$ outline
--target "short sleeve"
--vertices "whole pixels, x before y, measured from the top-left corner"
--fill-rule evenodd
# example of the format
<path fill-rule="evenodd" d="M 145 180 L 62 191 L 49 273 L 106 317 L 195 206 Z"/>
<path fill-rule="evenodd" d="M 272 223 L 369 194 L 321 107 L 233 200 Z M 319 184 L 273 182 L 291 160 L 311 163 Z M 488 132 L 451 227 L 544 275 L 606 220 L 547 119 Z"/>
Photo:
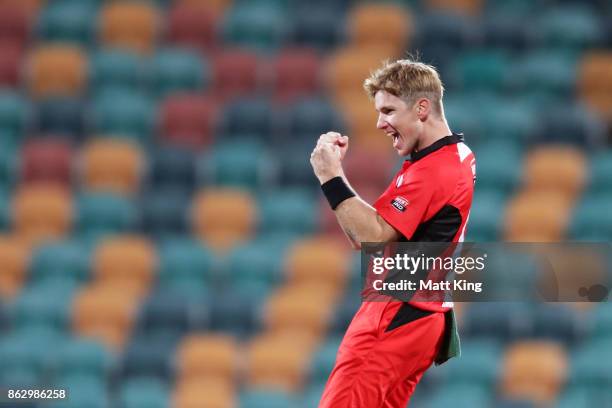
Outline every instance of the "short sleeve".
<path fill-rule="evenodd" d="M 432 178 L 434 178 L 426 168 L 420 168 L 413 171 L 407 171 L 402 178 L 401 174 L 398 180 L 402 180 L 399 186 L 394 184 L 387 189 L 377 200 L 374 204 L 374 208 L 383 219 L 403 235 L 406 239 L 410 239 L 419 225 L 423 222 L 434 193 L 434 187 L 436 183 Z"/>

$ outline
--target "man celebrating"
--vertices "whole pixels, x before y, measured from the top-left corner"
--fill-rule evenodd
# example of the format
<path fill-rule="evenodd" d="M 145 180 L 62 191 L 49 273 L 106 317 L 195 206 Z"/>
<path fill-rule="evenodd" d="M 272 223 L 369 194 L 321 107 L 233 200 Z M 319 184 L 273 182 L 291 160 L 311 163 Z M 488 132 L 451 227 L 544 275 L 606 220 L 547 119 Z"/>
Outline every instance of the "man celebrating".
<path fill-rule="evenodd" d="M 423 241 L 432 242 L 463 242 L 472 199 L 475 170 L 475 157 L 464 143 L 461 134 L 452 133 L 445 118 L 442 101 L 443 85 L 434 67 L 407 59 L 386 63 L 364 82 L 364 87 L 379 114 L 376 126 L 392 139 L 394 149 L 407 159 L 386 190 L 372 206 L 361 199 L 351 187 L 343 171 L 341 164 L 348 147 L 348 137 L 332 131 L 321 135 L 310 159 L 314 171 L 341 227 L 355 248 L 359 250 L 361 242 Z M 440 364 L 458 353 L 458 342 L 451 302 L 402 302 L 389 300 L 385 302 L 363 302 L 348 328 L 338 352 L 336 363 L 325 388 L 319 408 L 404 408 L 425 371 L 435 362 Z"/>

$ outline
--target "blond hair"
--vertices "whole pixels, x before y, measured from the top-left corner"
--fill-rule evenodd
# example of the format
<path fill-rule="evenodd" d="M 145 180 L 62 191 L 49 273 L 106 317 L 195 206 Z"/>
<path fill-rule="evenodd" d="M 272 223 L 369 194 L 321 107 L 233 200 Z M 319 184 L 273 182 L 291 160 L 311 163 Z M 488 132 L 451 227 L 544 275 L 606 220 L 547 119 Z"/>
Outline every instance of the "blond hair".
<path fill-rule="evenodd" d="M 364 82 L 363 86 L 369 97 L 373 99 L 377 92 L 382 90 L 400 98 L 410 105 L 414 104 L 418 98 L 427 98 L 432 102 L 433 108 L 438 115 L 442 116 L 442 100 L 444 88 L 438 73 L 434 67 L 423 63 L 405 59 L 394 61 L 385 61 L 382 67 L 373 72 Z"/>

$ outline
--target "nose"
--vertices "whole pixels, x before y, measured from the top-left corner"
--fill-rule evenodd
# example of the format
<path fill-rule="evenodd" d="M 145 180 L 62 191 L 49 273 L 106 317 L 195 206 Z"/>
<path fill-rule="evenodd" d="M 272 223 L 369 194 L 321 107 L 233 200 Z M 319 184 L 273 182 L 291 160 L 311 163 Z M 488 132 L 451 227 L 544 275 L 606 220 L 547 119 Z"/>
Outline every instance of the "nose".
<path fill-rule="evenodd" d="M 377 129 L 379 129 L 384 130 L 387 126 L 387 124 L 382 115 L 380 113 L 377 120 L 377 125 L 376 123 Z"/>

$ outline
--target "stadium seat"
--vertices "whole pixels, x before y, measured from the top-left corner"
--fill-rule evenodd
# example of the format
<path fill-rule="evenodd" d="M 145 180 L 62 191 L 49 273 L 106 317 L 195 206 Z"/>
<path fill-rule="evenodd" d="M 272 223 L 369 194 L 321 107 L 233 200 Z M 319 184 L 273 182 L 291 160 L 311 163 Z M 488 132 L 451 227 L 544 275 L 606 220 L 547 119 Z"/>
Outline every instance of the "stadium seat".
<path fill-rule="evenodd" d="M 36 243 L 55 238 L 61 238 L 69 233 L 72 224 L 73 212 L 71 198 L 65 187 L 57 184 L 33 184 L 21 186 L 13 197 L 13 204 L 14 230 L 16 234 L 29 242 Z"/>
<path fill-rule="evenodd" d="M 102 343 L 88 339 L 76 338 L 69 338 L 62 346 L 58 348 L 53 364 L 53 377 L 58 379 L 76 377 L 95 379 L 102 381 L 107 380 L 113 371 L 116 363 L 114 357 L 107 348 L 104 347 Z"/>
<path fill-rule="evenodd" d="M 3 141 L 7 144 L 10 142 L 16 142 L 20 141 L 27 128 L 27 122 L 30 111 L 27 100 L 21 97 L 17 93 L 6 89 L 0 91 L 0 126 L 3 136 Z"/>
<path fill-rule="evenodd" d="M 150 86 L 154 94 L 159 97 L 163 97 L 178 93 L 197 92 L 204 89 L 207 85 L 210 79 L 209 67 L 206 60 L 202 58 L 194 51 L 176 48 L 167 48 L 165 49 L 157 50 L 155 55 L 150 62 L 151 66 L 150 70 L 151 80 Z"/>
<path fill-rule="evenodd" d="M 135 296 L 144 295 L 152 286 L 157 263 L 157 256 L 154 248 L 147 238 L 134 235 L 123 235 L 102 240 L 93 253 L 92 264 L 93 273 L 96 280 L 100 284 L 123 288 L 124 292 Z"/>
<path fill-rule="evenodd" d="M 67 333 L 70 327 L 70 306 L 75 290 L 75 285 L 67 282 L 58 282 L 50 284 L 40 285 L 34 287 L 29 287 L 24 290 L 15 301 L 11 310 L 12 330 L 23 330 L 29 328 L 44 328 L 50 331 L 55 331 L 59 334 L 63 334 Z"/>
<path fill-rule="evenodd" d="M 465 315 L 465 320 L 463 323 L 463 331 L 466 335 L 471 337 L 490 338 L 505 342 L 514 340 L 518 338 L 524 337 L 531 332 L 530 309 L 527 303 L 513 302 L 475 302 L 470 305 Z"/>
<path fill-rule="evenodd" d="M 89 255 L 86 246 L 76 241 L 69 240 L 67 241 L 56 241 L 50 242 L 36 248 L 33 252 L 29 268 L 30 276 L 30 282 L 35 285 L 40 284 L 44 285 L 48 283 L 61 282 L 78 285 L 85 282 L 89 276 Z"/>
<path fill-rule="evenodd" d="M 575 87 L 577 72 L 577 62 L 571 53 L 551 50 L 544 50 L 542 51 L 533 51 L 524 55 L 521 62 L 513 65 L 509 69 L 510 86 L 515 90 L 517 94 L 521 94 L 525 98 L 530 95 L 535 98 L 537 106 L 548 101 L 549 102 L 556 97 L 570 97 Z"/>
<path fill-rule="evenodd" d="M 185 337 L 178 346 L 176 354 L 176 362 L 177 378 L 181 381 L 187 381 L 196 379 L 213 378 L 219 378 L 226 379 L 230 381 L 236 378 L 239 367 L 240 352 L 235 340 L 232 336 L 217 334 L 192 334 Z"/>
<path fill-rule="evenodd" d="M 226 43 L 236 46 L 255 49 L 260 51 L 269 52 L 275 51 L 283 45 L 287 38 L 287 17 L 281 8 L 272 4 L 245 3 L 237 3 L 226 15 L 221 28 L 223 35 L 223 39 Z"/>
<path fill-rule="evenodd" d="M 592 192 L 598 192 L 607 193 L 612 192 L 612 154 L 608 151 L 601 151 L 603 152 L 598 152 L 591 156 L 589 161 L 590 165 L 588 188 Z"/>
<path fill-rule="evenodd" d="M 609 303 L 602 303 L 594 310 L 591 316 L 591 321 L 592 325 L 590 335 L 591 333 L 592 338 L 608 338 L 612 337 L 612 314 L 609 313 L 612 308 Z"/>
<path fill-rule="evenodd" d="M 569 199 L 573 199 L 581 192 L 586 180 L 586 159 L 584 155 L 581 151 L 570 146 L 555 145 L 551 145 L 532 150 L 528 153 L 525 159 L 524 169 L 525 189 L 539 193 L 546 192 L 559 192 Z"/>
<path fill-rule="evenodd" d="M 11 224 L 11 215 L 10 194 L 8 190 L 3 187 L 0 187 L 0 229 L 4 234 L 8 231 Z"/>
<path fill-rule="evenodd" d="M 223 15 L 232 5 L 232 0 L 180 0 L 180 2 L 196 6 L 206 6 L 206 8 L 213 12 L 217 15 Z"/>
<path fill-rule="evenodd" d="M 496 341 L 487 339 L 473 339 L 465 341 L 462 345 L 461 358 L 451 360 L 442 366 L 436 376 L 444 387 L 452 387 L 462 385 L 472 385 L 479 388 L 482 391 L 492 390 L 496 387 L 501 371 L 501 366 L 502 360 L 500 356 L 502 352 L 501 344 Z"/>
<path fill-rule="evenodd" d="M 259 202 L 259 227 L 258 229 L 260 233 L 282 233 L 300 235 L 309 234 L 315 232 L 317 219 L 316 214 L 316 208 L 318 201 L 310 192 L 299 189 L 289 190 L 284 189 L 281 191 L 271 191 L 263 195 Z"/>
<path fill-rule="evenodd" d="M 475 117 L 469 107 L 473 103 L 473 99 L 468 96 L 455 93 L 444 97 L 444 111 L 449 125 L 454 132 L 463 133 L 467 144 L 473 149 L 479 144 L 490 141 L 489 135 L 485 132 L 485 126 L 487 122 L 487 118 L 483 117 L 482 119 Z M 487 100 L 487 103 L 500 103 L 496 98 L 492 100 Z M 487 104 L 483 104 L 483 109 L 486 109 Z M 477 160 L 480 158 L 477 154 Z"/>
<path fill-rule="evenodd" d="M 327 51 L 331 50 L 339 44 L 343 38 L 343 32 L 346 14 L 344 10 L 338 10 L 336 3 L 324 2 L 316 5 L 310 3 L 301 10 L 299 9 L 294 12 L 290 36 L 291 42 L 300 47 L 312 47 L 321 51 Z"/>
<path fill-rule="evenodd" d="M 575 310 L 564 304 L 545 303 L 538 306 L 534 312 L 534 337 L 537 338 L 565 342 L 563 343 L 570 346 L 583 335 L 584 328 L 581 324 L 579 315 Z"/>
<path fill-rule="evenodd" d="M 240 406 L 246 408 L 297 408 L 300 406 L 293 393 L 274 390 L 259 389 L 255 388 L 256 389 L 246 390 L 241 393 L 239 400 L 240 400 Z"/>
<path fill-rule="evenodd" d="M 210 188 L 199 192 L 193 201 L 191 210 L 192 228 L 196 236 L 214 250 L 219 251 L 225 251 L 247 239 L 253 234 L 256 220 L 256 208 L 252 198 L 246 191 L 233 189 L 218 189 Z"/>
<path fill-rule="evenodd" d="M 169 144 L 182 147 L 189 149 L 200 149 L 206 147 L 212 143 L 214 139 L 213 130 L 216 126 L 217 110 L 215 102 L 203 95 L 197 94 L 184 94 L 167 98 L 163 103 L 161 110 L 161 122 L 160 127 L 161 139 Z"/>
<path fill-rule="evenodd" d="M 506 209 L 504 227 L 504 239 L 509 241 L 526 242 L 558 242 L 564 237 L 569 220 L 570 206 L 568 199 L 564 194 L 557 192 L 536 191 L 534 192 L 523 192 L 512 198 Z"/>
<path fill-rule="evenodd" d="M 384 132 L 376 127 L 378 118 L 378 114 L 372 102 L 365 98 L 364 94 L 361 90 L 358 94 L 352 93 L 341 96 L 346 99 L 341 104 L 342 108 L 342 112 L 346 121 L 348 134 L 353 140 L 353 145 L 365 149 L 378 153 L 389 152 L 392 145 L 391 137 L 386 136 Z"/>
<path fill-rule="evenodd" d="M 92 23 L 96 16 L 96 9 L 92 5 L 85 2 L 54 2 L 43 8 L 38 19 L 38 35 L 44 42 L 73 43 L 77 45 L 88 47 L 92 42 L 94 37 L 94 26 Z"/>
<path fill-rule="evenodd" d="M 337 352 L 342 339 L 338 337 L 331 337 L 326 340 L 316 351 L 313 355 L 309 368 L 310 384 L 324 385 L 329 377 L 335 364 Z"/>
<path fill-rule="evenodd" d="M 212 281 L 215 274 L 216 263 L 210 250 L 197 241 L 181 237 L 182 238 L 166 239 L 162 240 L 158 247 L 159 255 L 158 282 L 158 288 L 181 291 L 186 294 L 191 291 L 195 295 L 198 293 L 205 293 L 205 290 Z"/>
<path fill-rule="evenodd" d="M 93 408 L 104 408 L 110 405 L 110 400 L 108 390 L 108 385 L 106 381 L 90 378 L 83 378 L 79 376 L 71 376 L 55 383 L 54 386 L 58 389 L 65 389 L 68 396 L 70 397 L 60 402 L 54 401 L 48 407 L 55 408 L 77 408 L 86 406 Z"/>
<path fill-rule="evenodd" d="M 571 238 L 587 241 L 609 241 L 612 236 L 612 214 L 607 210 L 612 199 L 612 191 L 605 193 L 603 192 L 599 194 L 596 193 L 588 195 L 581 200 L 574 209 L 569 232 Z"/>
<path fill-rule="evenodd" d="M 214 77 L 212 92 L 215 100 L 226 101 L 240 96 L 244 96 L 256 91 L 259 85 L 259 70 L 260 63 L 257 54 L 251 51 L 234 48 L 229 48 L 221 51 L 215 55 L 213 59 Z"/>
<path fill-rule="evenodd" d="M 473 197 L 472 206 L 467 231 L 466 241 L 471 242 L 494 242 L 498 241 L 501 233 L 503 216 L 506 200 L 503 193 L 497 191 L 487 190 L 482 190 L 477 187 Z"/>
<path fill-rule="evenodd" d="M 118 90 L 114 89 L 97 96 L 93 101 L 90 109 L 91 123 L 92 131 L 98 134 L 130 139 L 145 144 L 153 139 L 155 127 L 155 107 L 151 100 L 137 93 Z"/>
<path fill-rule="evenodd" d="M 182 1 L 177 3 L 172 7 L 168 21 L 167 38 L 169 42 L 177 46 L 184 46 L 193 48 L 201 52 L 210 52 L 218 48 L 218 36 L 219 16 L 212 10 L 208 4 Z"/>
<path fill-rule="evenodd" d="M 502 52 L 494 50 L 468 53 L 460 57 L 455 72 L 455 76 L 450 78 L 454 83 L 457 88 L 466 91 L 479 91 L 499 92 L 505 87 L 507 79 L 507 73 L 508 57 Z"/>
<path fill-rule="evenodd" d="M 106 191 L 124 195 L 130 195 L 138 190 L 144 162 L 140 149 L 131 143 L 121 140 L 100 139 L 91 141 L 83 147 L 82 157 L 81 179 L 85 190 Z"/>
<path fill-rule="evenodd" d="M 262 310 L 267 294 L 255 291 L 248 287 L 243 288 L 237 285 L 232 286 L 227 285 L 223 286 L 219 286 L 215 291 L 211 291 L 208 299 L 210 312 L 210 330 L 214 332 L 219 332 L 233 335 L 237 338 L 249 338 L 260 329 Z"/>
<path fill-rule="evenodd" d="M 71 162 L 72 154 L 70 146 L 66 143 L 61 141 L 43 140 L 32 140 L 25 144 L 22 149 L 21 172 L 21 183 L 34 183 L 38 182 L 57 183 L 69 188 L 71 183 Z"/>
<path fill-rule="evenodd" d="M 413 28 L 412 23 L 412 17 L 407 9 L 398 4 L 371 4 L 366 3 L 355 6 L 347 15 L 349 36 L 351 42 L 358 47 L 387 47 L 391 46 L 395 51 L 394 55 L 399 55 L 406 49 L 412 33 Z"/>
<path fill-rule="evenodd" d="M 454 12 L 463 15 L 472 16 L 479 15 L 483 10 L 485 3 L 483 0 L 426 0 L 424 6 L 427 10 L 434 10 L 446 12 Z"/>
<path fill-rule="evenodd" d="M 148 76 L 148 67 L 145 63 L 144 59 L 139 55 L 126 50 L 110 48 L 97 51 L 91 58 L 90 82 L 89 85 L 94 94 L 98 94 L 107 89 L 122 89 L 128 91 L 144 91 L 147 84 Z"/>
<path fill-rule="evenodd" d="M 290 139 L 286 139 L 284 144 L 278 143 L 273 147 L 271 151 L 274 156 L 278 158 L 278 162 L 277 181 L 279 186 L 291 188 L 299 187 L 318 192 L 320 188 L 320 184 L 314 175 L 309 160 L 309 155 L 316 144 L 316 140 L 311 140 L 305 141 L 300 144 L 290 144 Z"/>
<path fill-rule="evenodd" d="M 536 112 L 526 104 L 520 99 L 485 99 L 480 102 L 483 109 L 486 113 L 481 119 L 482 133 L 479 137 L 478 142 L 485 143 L 490 140 L 493 140 L 513 144 L 517 147 L 521 147 L 530 143 L 536 138 L 538 129 L 538 124 Z M 471 145 L 473 139 L 466 129 L 467 142 Z"/>
<path fill-rule="evenodd" d="M 189 204 L 192 195 L 184 190 L 170 187 L 158 189 L 146 193 L 142 196 L 141 205 L 141 224 L 144 232 L 158 239 L 176 237 L 185 234 L 188 229 L 188 214 Z"/>
<path fill-rule="evenodd" d="M 535 32 L 535 39 L 543 48 L 579 51 L 599 46 L 602 42 L 604 34 L 600 20 L 593 8 L 586 4 L 571 4 L 567 5 L 563 5 L 540 16 L 534 26 Z"/>
<path fill-rule="evenodd" d="M 474 385 L 463 384 L 450 387 L 445 387 L 445 393 L 433 393 L 432 397 L 422 402 L 422 406 L 428 408 L 442 408 L 451 406 L 459 408 L 485 408 L 491 406 L 492 399 L 490 393 Z"/>
<path fill-rule="evenodd" d="M 564 143 L 576 145 L 578 147 L 595 148 L 604 142 L 606 135 L 605 125 L 596 115 L 583 106 L 575 104 L 569 104 L 553 105 L 544 110 L 540 127 L 537 135 L 538 141 L 542 141 L 546 143 Z"/>
<path fill-rule="evenodd" d="M 512 193 L 519 184 L 523 171 L 523 159 L 516 143 L 499 141 L 499 142 L 494 141 L 477 145 L 472 148 L 476 158 L 476 182 L 475 187 L 476 191 L 485 191 L 498 192 L 505 195 Z M 475 199 L 472 203 L 476 204 Z"/>
<path fill-rule="evenodd" d="M 75 232 L 81 237 L 94 238 L 99 238 L 109 235 L 131 232 L 135 230 L 139 223 L 139 211 L 136 205 L 128 198 L 110 193 L 92 192 L 82 194 L 77 198 L 76 205 L 77 211 L 76 228 Z"/>
<path fill-rule="evenodd" d="M 182 191 L 186 193 L 190 192 L 196 184 L 195 163 L 196 154 L 186 146 L 175 146 L 164 144 L 160 144 L 156 150 L 150 153 L 151 167 L 149 174 L 149 182 L 153 188 L 158 189 L 173 190 Z"/>
<path fill-rule="evenodd" d="M 238 100 L 225 106 L 220 118 L 218 133 L 220 138 L 254 138 L 263 141 L 267 141 L 272 140 L 274 129 L 274 111 L 269 101 L 251 97 Z"/>
<path fill-rule="evenodd" d="M 160 335 L 153 333 L 145 335 L 135 335 L 126 347 L 121 359 L 120 366 L 121 377 L 125 380 L 146 376 L 150 376 L 166 382 L 170 379 L 171 367 L 171 359 L 175 352 L 176 338 L 172 335 L 168 336 L 163 333 Z"/>
<path fill-rule="evenodd" d="M 279 115 L 280 127 L 278 138 L 278 142 L 284 146 L 293 146 L 297 143 L 311 149 L 315 146 L 319 136 L 323 133 L 333 130 L 341 132 L 346 128 L 341 114 L 335 106 L 327 99 L 318 97 L 300 99 L 293 104 L 289 104 L 284 113 Z"/>
<path fill-rule="evenodd" d="M 556 400 L 567 375 L 567 359 L 565 350 L 555 342 L 535 341 L 516 342 L 506 350 L 503 367 L 503 377 L 501 383 L 501 394 L 506 397 L 526 399 L 539 404 L 550 404 Z"/>
<path fill-rule="evenodd" d="M 320 68 L 321 63 L 320 59 L 314 50 L 309 48 L 289 48 L 280 52 L 272 63 L 270 87 L 273 89 L 274 95 L 273 99 L 276 103 L 281 104 L 287 103 L 292 101 L 311 96 L 318 92 L 320 88 Z"/>
<path fill-rule="evenodd" d="M 523 51 L 533 45 L 534 40 L 532 30 L 528 25 L 524 24 L 524 16 L 519 13 L 510 13 L 492 9 L 489 13 L 489 17 L 482 20 L 483 39 L 484 43 L 488 48 L 497 49 L 505 49 L 515 51 Z M 508 4 L 512 2 L 501 3 L 501 5 Z"/>
<path fill-rule="evenodd" d="M 591 51 L 584 54 L 580 61 L 578 76 L 578 90 L 580 98 L 590 107 L 605 118 L 612 118 L 612 98 L 609 96 L 612 91 L 612 75 L 609 74 L 612 63 L 612 54 L 608 51 Z"/>
<path fill-rule="evenodd" d="M 31 35 L 31 26 L 33 19 L 31 14 L 24 8 L 17 5 L 4 2 L 0 6 L 0 40 L 4 42 L 9 42 L 16 45 L 17 47 L 22 48 L 25 46 Z"/>
<path fill-rule="evenodd" d="M 42 135 L 50 135 L 55 138 L 61 137 L 70 141 L 78 141 L 82 140 L 85 127 L 85 111 L 83 107 L 83 102 L 80 98 L 64 97 L 55 97 L 40 101 L 36 106 L 34 122 L 34 128 L 36 132 Z"/>
<path fill-rule="evenodd" d="M 122 350 L 130 334 L 135 317 L 137 305 L 137 300 L 132 293 L 126 292 L 122 286 L 100 286 L 92 285 L 82 289 L 76 296 L 72 308 L 72 327 L 75 334 L 93 339 L 101 342 L 109 349 L 115 351 Z"/>
<path fill-rule="evenodd" d="M 280 391 L 294 392 L 301 388 L 306 378 L 309 352 L 309 347 L 284 337 L 263 335 L 253 339 L 248 346 L 247 353 L 246 386 L 256 388 L 273 388 Z"/>
<path fill-rule="evenodd" d="M 4 144 L 0 142 L 0 190 L 1 194 L 6 195 L 9 193 L 10 189 L 15 183 L 17 179 L 19 163 L 19 156 L 16 152 L 16 149 L 10 144 Z M 4 227 L 8 226 L 8 222 L 13 218 L 8 209 L 10 207 L 9 201 L 5 202 L 4 206 L 7 210 L 3 212 L 3 217 Z"/>
<path fill-rule="evenodd" d="M 360 192 L 364 186 L 378 188 L 381 194 L 392 179 L 397 159 L 392 152 L 376 152 L 357 146 L 348 150 L 345 160 L 345 167 L 347 175 L 353 180 L 352 185 Z M 379 135 L 372 135 L 372 137 L 386 137 L 381 134 Z"/>
<path fill-rule="evenodd" d="M 32 97 L 37 98 L 57 96 L 75 96 L 83 93 L 87 83 L 87 57 L 80 48 L 69 45 L 56 44 L 58 45 L 43 45 L 32 51 L 28 61 L 28 79 L 29 90 Z"/>
<path fill-rule="evenodd" d="M 200 156 L 196 164 L 198 181 L 200 185 L 211 185 L 238 188 L 245 188 L 251 190 L 263 190 L 271 184 L 274 174 L 274 163 L 262 144 L 254 141 L 248 140 L 239 141 L 235 140 L 218 145 L 210 151 Z"/>
<path fill-rule="evenodd" d="M 0 260 L 3 266 L 3 272 L 0 276 L 0 292 L 4 299 L 12 299 L 20 290 L 26 279 L 30 250 L 28 246 L 22 241 L 13 236 L 2 235 L 0 238 Z"/>
<path fill-rule="evenodd" d="M 121 48 L 144 54 L 150 53 L 154 47 L 160 24 L 158 12 L 152 4 L 145 2 L 122 2 L 105 4 L 100 11 L 99 20 L 99 34 L 102 46 L 108 48 L 112 47 Z"/>
<path fill-rule="evenodd" d="M 172 406 L 178 408 L 214 407 L 217 408 L 232 408 L 237 406 L 234 387 L 234 383 L 218 379 L 207 379 L 203 380 L 199 380 L 182 382 L 176 385 L 172 399 Z"/>
<path fill-rule="evenodd" d="M 612 371 L 608 365 L 600 363 L 611 357 L 610 348 L 610 338 L 599 338 L 586 342 L 582 345 L 574 350 L 571 359 L 571 363 L 570 384 L 579 387 L 585 387 L 589 392 L 592 397 L 601 392 L 601 396 L 608 394 L 608 399 L 610 394 L 606 392 L 612 378 Z"/>
<path fill-rule="evenodd" d="M 167 383 L 154 378 L 144 377 L 128 380 L 122 384 L 119 391 L 118 402 L 121 408 L 164 408 L 169 406 L 170 396 L 170 391 Z"/>
<path fill-rule="evenodd" d="M 21 82 L 22 75 L 21 66 L 23 54 L 23 50 L 16 44 L 8 42 L 0 42 L 0 87 L 17 87 Z"/>

